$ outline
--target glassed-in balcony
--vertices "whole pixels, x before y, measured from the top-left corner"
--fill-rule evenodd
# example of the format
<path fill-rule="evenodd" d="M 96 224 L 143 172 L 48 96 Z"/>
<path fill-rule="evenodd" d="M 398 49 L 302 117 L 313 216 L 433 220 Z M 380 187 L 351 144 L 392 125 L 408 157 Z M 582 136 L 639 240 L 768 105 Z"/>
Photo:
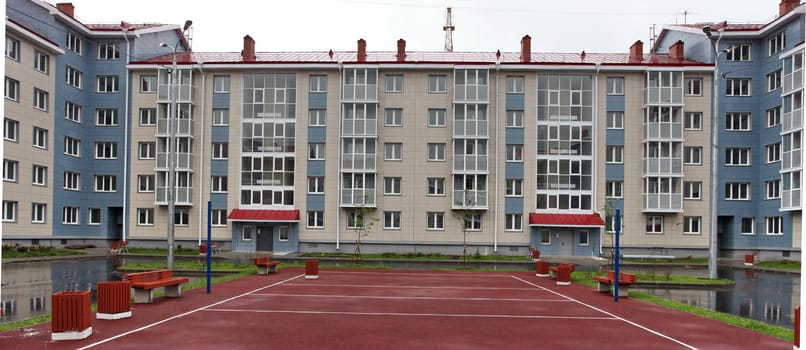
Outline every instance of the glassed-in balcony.
<path fill-rule="evenodd" d="M 644 124 L 644 132 L 643 134 L 644 140 L 683 140 L 683 124 L 679 122 L 648 122 Z"/>
<path fill-rule="evenodd" d="M 372 171 L 376 170 L 376 154 L 342 154 L 342 169 L 346 171 Z"/>
<path fill-rule="evenodd" d="M 803 116 L 802 109 L 799 109 L 791 111 L 785 111 L 782 116 L 782 132 L 787 132 L 803 128 Z M 787 102 L 786 97 L 783 101 Z"/>
<path fill-rule="evenodd" d="M 342 189 L 341 194 L 341 207 L 357 207 L 362 206 L 371 207 L 375 207 L 376 205 L 375 195 L 376 191 L 375 189 Z"/>
<path fill-rule="evenodd" d="M 175 205 L 192 205 L 193 191 L 192 187 L 175 187 Z M 155 205 L 169 205 L 167 196 L 168 192 L 168 188 L 164 186 L 156 186 L 155 191 Z"/>
<path fill-rule="evenodd" d="M 377 119 L 344 119 L 342 122 L 342 132 L 343 136 L 377 136 Z"/>
<path fill-rule="evenodd" d="M 176 159 L 175 166 L 177 170 L 192 170 L 194 163 L 194 155 L 191 153 L 181 152 L 176 153 Z M 169 160 L 169 156 L 167 152 L 158 152 L 156 158 L 157 162 L 156 169 L 158 170 L 167 171 L 169 166 L 168 162 Z"/>
<path fill-rule="evenodd" d="M 175 124 L 176 130 L 176 136 L 180 136 L 184 137 L 189 136 L 193 136 L 193 133 L 195 125 L 194 120 L 190 119 L 177 119 Z M 170 132 L 169 125 L 169 119 L 165 118 L 161 118 L 157 120 L 157 136 L 168 136 Z"/>
<path fill-rule="evenodd" d="M 452 209 L 488 209 L 488 201 L 487 199 L 488 191 L 484 190 L 453 190 L 453 200 Z"/>
<path fill-rule="evenodd" d="M 682 175 L 683 163 L 683 159 L 679 157 L 670 158 L 662 157 L 653 157 L 649 158 L 644 158 L 643 163 L 643 175 Z"/>
<path fill-rule="evenodd" d="M 682 194 L 676 193 L 643 193 L 643 211 L 654 212 L 682 212 Z"/>
<path fill-rule="evenodd" d="M 180 85 L 177 90 L 178 91 L 177 98 L 177 102 L 188 101 L 193 101 L 194 96 L 195 92 L 195 87 L 188 85 Z M 171 89 L 170 85 L 158 85 L 158 98 L 157 102 L 171 102 L 171 98 L 170 93 Z"/>
<path fill-rule="evenodd" d="M 454 137 L 488 137 L 488 122 L 485 120 L 454 120 Z"/>
<path fill-rule="evenodd" d="M 801 210 L 801 200 L 800 189 L 795 189 L 791 190 L 781 190 L 781 210 L 787 211 L 794 210 Z"/>
<path fill-rule="evenodd" d="M 798 149 L 789 151 L 786 150 L 782 152 L 782 163 L 781 170 L 784 171 L 794 169 L 798 169 L 802 168 L 802 163 L 801 156 L 802 150 Z"/>
<path fill-rule="evenodd" d="M 488 169 L 488 156 L 484 155 L 454 155 L 454 171 L 461 172 L 466 172 L 479 171 L 486 172 Z"/>

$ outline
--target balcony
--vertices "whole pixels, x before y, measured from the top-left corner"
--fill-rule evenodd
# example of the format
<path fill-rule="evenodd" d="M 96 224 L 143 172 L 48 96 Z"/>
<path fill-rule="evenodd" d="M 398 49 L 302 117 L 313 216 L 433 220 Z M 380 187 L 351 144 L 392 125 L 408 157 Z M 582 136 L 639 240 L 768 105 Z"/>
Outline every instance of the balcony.
<path fill-rule="evenodd" d="M 658 158 L 644 158 L 643 163 L 643 175 L 660 175 L 662 176 L 677 175 L 682 176 L 683 159 L 678 157 L 672 158 L 664 158 L 660 157 Z"/>
<path fill-rule="evenodd" d="M 485 120 L 455 120 L 454 123 L 454 137 L 488 137 L 488 122 Z"/>
<path fill-rule="evenodd" d="M 348 101 L 377 101 L 377 84 L 343 84 L 343 100 Z"/>
<path fill-rule="evenodd" d="M 799 149 L 791 151 L 784 151 L 782 154 L 782 162 L 781 171 L 796 170 L 802 169 L 801 150 Z"/>
<path fill-rule="evenodd" d="M 683 124 L 678 122 L 648 122 L 644 124 L 644 132 L 643 136 L 644 140 L 683 140 Z"/>
<path fill-rule="evenodd" d="M 683 104 L 683 88 L 682 87 L 652 87 L 646 88 L 646 104 L 650 105 L 667 104 Z"/>
<path fill-rule="evenodd" d="M 175 165 L 177 170 L 192 170 L 194 163 L 194 155 L 191 153 L 184 153 L 180 152 L 176 154 L 176 161 Z M 158 152 L 156 157 L 157 161 L 156 170 L 161 171 L 168 171 L 168 164 L 169 156 L 167 152 Z"/>
<path fill-rule="evenodd" d="M 673 193 L 643 193 L 643 206 L 642 211 L 647 212 L 683 212 L 682 204 L 683 194 Z"/>
<path fill-rule="evenodd" d="M 376 205 L 375 194 L 376 190 L 374 189 L 341 189 L 341 207 L 360 207 L 358 206 L 375 207 Z"/>
<path fill-rule="evenodd" d="M 342 170 L 347 171 L 376 171 L 376 154 L 342 154 Z"/>
<path fill-rule="evenodd" d="M 188 206 L 192 205 L 193 191 L 192 187 L 175 187 L 175 205 L 179 205 Z M 155 205 L 169 205 L 167 195 L 169 190 L 168 187 L 162 186 L 157 186 L 155 190 Z"/>
<path fill-rule="evenodd" d="M 803 74 L 802 70 L 798 70 L 791 74 L 784 75 L 782 87 L 783 87 L 782 96 L 796 90 L 803 88 Z"/>
<path fill-rule="evenodd" d="M 178 88 L 177 102 L 189 102 L 194 100 L 195 88 L 191 85 L 180 85 Z M 159 85 L 158 90 L 157 103 L 170 103 L 171 101 L 170 91 L 171 85 Z"/>
<path fill-rule="evenodd" d="M 177 119 L 177 123 L 175 124 L 177 137 L 191 137 L 194 135 L 194 131 L 195 123 L 193 119 Z M 165 118 L 161 118 L 157 120 L 157 136 L 161 136 L 168 137 L 170 132 L 169 125 L 169 119 Z"/>
<path fill-rule="evenodd" d="M 790 112 L 785 112 L 782 116 L 782 134 L 790 131 L 798 130 L 803 128 L 803 116 L 802 109 L 798 109 Z"/>
<path fill-rule="evenodd" d="M 801 210 L 801 198 L 800 189 L 794 189 L 792 190 L 781 190 L 781 210 L 784 211 Z"/>
<path fill-rule="evenodd" d="M 483 190 L 476 191 L 464 190 L 453 190 L 453 196 L 452 209 L 488 209 L 487 192 L 489 191 Z"/>
<path fill-rule="evenodd" d="M 370 136 L 372 137 L 377 136 L 377 119 L 344 119 L 342 123 L 342 136 Z"/>
<path fill-rule="evenodd" d="M 488 172 L 488 156 L 484 155 L 454 155 L 454 172 Z"/>

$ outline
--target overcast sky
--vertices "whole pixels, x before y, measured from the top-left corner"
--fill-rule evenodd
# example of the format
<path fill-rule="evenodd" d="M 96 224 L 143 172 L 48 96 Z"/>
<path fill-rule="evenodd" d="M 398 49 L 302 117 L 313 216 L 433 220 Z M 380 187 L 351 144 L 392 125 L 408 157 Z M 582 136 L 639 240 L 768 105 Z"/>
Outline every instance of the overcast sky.
<path fill-rule="evenodd" d="M 733 23 L 765 23 L 777 17 L 779 0 L 527 0 L 502 0 L 492 1 L 470 0 L 293 0 L 271 1 L 227 0 L 148 0 L 126 1 L 98 0 L 64 0 L 74 3 L 76 17 L 84 23 L 115 23 L 123 20 L 134 23 L 157 22 L 182 25 L 187 18 L 193 20 L 193 51 L 237 52 L 241 50 L 243 36 L 249 34 L 256 40 L 256 51 L 302 51 L 355 50 L 356 40 L 364 38 L 370 51 L 395 50 L 398 38 L 405 38 L 409 51 L 442 51 L 444 46 L 443 26 L 447 7 L 452 7 L 455 30 L 453 34 L 454 51 L 518 51 L 521 37 L 528 33 L 532 38 L 532 50 L 539 52 L 627 52 L 630 45 L 638 39 L 649 45 L 650 29 L 655 24 L 658 34 L 663 24 L 707 22 L 726 20 Z"/>

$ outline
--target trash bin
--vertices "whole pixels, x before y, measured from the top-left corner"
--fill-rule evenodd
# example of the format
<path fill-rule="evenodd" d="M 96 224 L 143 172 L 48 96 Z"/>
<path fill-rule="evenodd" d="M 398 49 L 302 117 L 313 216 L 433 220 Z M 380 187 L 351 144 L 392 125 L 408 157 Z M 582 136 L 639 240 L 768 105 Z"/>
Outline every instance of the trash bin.
<path fill-rule="evenodd" d="M 90 291 L 66 291 L 52 294 L 52 319 L 51 324 L 52 328 L 51 339 L 55 341 L 58 340 L 78 340 L 87 338 L 92 332 L 91 323 L 91 296 Z"/>
<path fill-rule="evenodd" d="M 536 264 L 536 276 L 539 277 L 549 277 L 550 273 L 549 272 L 550 263 L 547 261 L 538 261 Z"/>
<path fill-rule="evenodd" d="M 97 309 L 96 318 L 101 319 L 112 320 L 132 317 L 131 306 L 131 285 L 129 281 L 108 281 L 97 283 Z"/>
<path fill-rule="evenodd" d="M 557 270 L 557 275 L 556 284 L 559 285 L 570 285 L 571 266 L 564 264 L 559 264 Z"/>
<path fill-rule="evenodd" d="M 752 266 L 754 265 L 755 255 L 751 254 L 746 254 L 745 256 L 744 265 L 747 266 Z"/>
<path fill-rule="evenodd" d="M 799 307 L 795 307 L 794 312 L 794 346 L 795 349 L 800 349 L 800 307 L 798 306 Z"/>
<path fill-rule="evenodd" d="M 203 244 L 199 245 L 199 254 L 202 255 L 206 255 L 208 250 L 208 248 L 206 244 Z"/>
<path fill-rule="evenodd" d="M 305 263 L 305 279 L 318 279 L 319 265 L 318 260 L 306 260 Z"/>

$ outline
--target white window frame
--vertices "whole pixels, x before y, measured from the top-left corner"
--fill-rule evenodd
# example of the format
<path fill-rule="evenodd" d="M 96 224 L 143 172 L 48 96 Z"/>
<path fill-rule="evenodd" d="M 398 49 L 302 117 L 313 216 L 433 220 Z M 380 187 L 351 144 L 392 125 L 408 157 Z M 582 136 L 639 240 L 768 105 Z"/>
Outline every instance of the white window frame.
<path fill-rule="evenodd" d="M 744 96 L 744 97 L 752 95 L 752 82 L 750 78 L 729 78 L 724 80 L 725 88 L 725 96 Z"/>
<path fill-rule="evenodd" d="M 403 92 L 404 86 L 404 78 L 403 74 L 385 74 L 385 92 L 390 93 L 399 93 Z"/>
<path fill-rule="evenodd" d="M 5 98 L 19 103 L 20 93 L 20 85 L 19 81 L 5 76 L 5 85 L 4 94 Z"/>
<path fill-rule="evenodd" d="M 702 235 L 702 216 L 684 216 L 683 223 L 683 235 Z"/>
<path fill-rule="evenodd" d="M 188 208 L 177 208 L 175 212 L 174 223 L 177 226 L 189 226 L 190 218 L 190 212 Z"/>
<path fill-rule="evenodd" d="M 20 131 L 19 122 L 13 119 L 5 118 L 4 121 L 4 140 L 14 142 L 19 142 L 19 133 Z"/>
<path fill-rule="evenodd" d="M 428 75 L 428 93 L 447 93 L 447 75 Z"/>
<path fill-rule="evenodd" d="M 155 175 L 151 174 L 147 174 L 143 175 L 137 175 L 138 187 L 138 193 L 151 193 L 155 192 Z"/>
<path fill-rule="evenodd" d="M 464 224 L 464 229 L 467 231 L 481 231 L 482 227 L 483 227 L 482 214 L 468 214 L 463 218 Z"/>
<path fill-rule="evenodd" d="M 65 82 L 66 84 L 78 89 L 82 89 L 83 85 L 83 72 L 71 66 L 67 65 L 65 69 Z"/>
<path fill-rule="evenodd" d="M 82 40 L 77 34 L 70 32 L 66 32 L 66 47 L 70 50 L 79 55 L 82 55 Z"/>
<path fill-rule="evenodd" d="M 684 96 L 702 96 L 702 92 L 703 80 L 702 78 L 686 78 L 684 84 Z"/>
<path fill-rule="evenodd" d="M 211 145 L 211 152 L 212 150 L 211 159 L 214 160 L 224 160 L 228 159 L 228 142 L 213 142 Z"/>
<path fill-rule="evenodd" d="M 624 84 L 625 82 L 624 77 L 606 77 L 606 95 L 624 95 Z"/>
<path fill-rule="evenodd" d="M 241 240 L 244 241 L 252 241 L 253 237 L 252 231 L 253 227 L 254 226 L 248 225 L 243 225 L 241 232 Z"/>
<path fill-rule="evenodd" d="M 767 92 L 771 92 L 779 88 L 781 88 L 782 84 L 782 69 L 780 69 L 775 71 L 768 74 L 766 79 L 767 85 Z"/>
<path fill-rule="evenodd" d="M 506 93 L 513 93 L 524 94 L 524 86 L 525 76 L 506 76 Z"/>
<path fill-rule="evenodd" d="M 783 221 L 783 217 L 779 216 L 774 216 L 772 217 L 765 217 L 765 234 L 768 236 L 781 236 L 784 234 Z"/>
<path fill-rule="evenodd" d="M 606 148 L 606 164 L 623 164 L 623 153 L 624 145 L 607 145 Z"/>
<path fill-rule="evenodd" d="M 619 180 L 608 180 L 605 184 L 606 191 L 605 196 L 607 198 L 619 199 L 623 198 L 623 181 Z"/>
<path fill-rule="evenodd" d="M 752 57 L 752 52 L 750 44 L 732 44 L 726 48 L 726 52 L 725 59 L 727 61 L 745 61 L 743 62 L 751 61 Z"/>
<path fill-rule="evenodd" d="M 774 180 L 770 180 L 765 182 L 765 195 L 767 200 L 776 200 L 781 198 L 781 193 L 780 189 L 781 185 L 781 179 L 776 179 Z"/>
<path fill-rule="evenodd" d="M 44 74 L 49 75 L 50 67 L 50 56 L 38 50 L 34 50 L 34 60 L 33 65 L 35 70 L 39 72 Z"/>
<path fill-rule="evenodd" d="M 402 177 L 384 177 L 384 195 L 391 195 L 400 196 L 402 193 Z"/>
<path fill-rule="evenodd" d="M 324 228 L 324 211 L 307 211 L 307 215 L 306 226 L 308 228 L 314 228 L 319 229 Z"/>
<path fill-rule="evenodd" d="M 65 119 L 72 121 L 72 122 L 81 123 L 82 117 L 82 113 L 83 107 L 80 105 L 70 101 L 65 100 Z"/>
<path fill-rule="evenodd" d="M 403 127 L 403 108 L 387 108 L 384 110 L 385 116 L 385 127 Z"/>
<path fill-rule="evenodd" d="M 388 142 L 384 144 L 384 161 L 402 161 L 402 150 L 403 144 L 398 142 Z"/>
<path fill-rule="evenodd" d="M 402 211 L 383 211 L 384 217 L 383 228 L 387 230 L 400 230 L 402 227 Z"/>
<path fill-rule="evenodd" d="M 227 209 L 222 209 L 218 208 L 220 209 L 212 209 L 212 215 L 211 226 L 216 227 L 226 227 L 227 225 Z"/>
<path fill-rule="evenodd" d="M 445 213 L 443 212 L 426 212 L 426 231 L 445 231 L 444 220 Z"/>
<path fill-rule="evenodd" d="M 5 159 L 3 161 L 3 181 L 10 182 L 17 182 L 19 178 L 19 162 L 15 160 Z"/>
<path fill-rule="evenodd" d="M 154 208 L 138 208 L 136 209 L 138 221 L 137 222 L 137 226 L 154 226 Z"/>
<path fill-rule="evenodd" d="M 505 197 L 523 197 L 523 179 L 506 179 L 505 186 Z"/>
<path fill-rule="evenodd" d="M 213 87 L 214 85 L 213 93 L 230 93 L 230 75 L 214 75 L 213 80 Z"/>
<path fill-rule="evenodd" d="M 446 196 L 445 183 L 445 178 L 429 177 L 427 180 L 427 187 L 426 185 L 427 192 L 427 196 Z"/>
<path fill-rule="evenodd" d="M 47 203 L 38 203 L 34 202 L 32 204 L 31 223 L 36 224 L 41 224 L 46 223 L 47 217 Z"/>
<path fill-rule="evenodd" d="M 63 189 L 71 191 L 80 191 L 81 186 L 80 176 L 81 174 L 77 172 L 65 171 L 64 176 Z"/>
<path fill-rule="evenodd" d="M 703 148 L 698 146 L 687 146 L 683 148 L 684 156 L 684 160 L 683 165 L 702 165 L 702 160 Z"/>
<path fill-rule="evenodd" d="M 96 79 L 96 93 L 119 93 L 119 75 L 99 75 Z"/>
<path fill-rule="evenodd" d="M 95 143 L 95 159 L 107 159 L 105 160 L 114 159 L 118 159 L 118 145 L 116 142 L 100 141 Z"/>
<path fill-rule="evenodd" d="M 68 136 L 65 136 L 64 145 L 65 147 L 64 154 L 70 156 L 77 157 L 81 157 L 81 140 L 79 139 Z"/>
<path fill-rule="evenodd" d="M 774 163 L 782 161 L 781 142 L 776 142 L 778 143 L 769 144 L 765 146 L 766 150 L 766 163 L 771 164 L 769 163 Z"/>
<path fill-rule="evenodd" d="M 752 114 L 749 112 L 729 112 L 725 114 L 725 130 L 728 131 L 741 132 L 745 132 L 752 131 Z"/>
<path fill-rule="evenodd" d="M 444 162 L 446 159 L 446 143 L 428 143 L 427 146 L 427 161 L 439 161 Z"/>
<path fill-rule="evenodd" d="M 18 201 L 4 200 L 2 202 L 3 205 L 2 222 L 12 223 L 17 221 L 18 213 Z"/>
<path fill-rule="evenodd" d="M 33 164 L 32 167 L 32 185 L 41 186 L 47 186 L 48 171 L 48 167 L 43 165 Z"/>
<path fill-rule="evenodd" d="M 751 198 L 751 184 L 746 182 L 726 182 L 725 185 L 725 196 L 724 200 L 729 201 L 749 201 Z"/>
<path fill-rule="evenodd" d="M 6 57 L 12 60 L 19 62 L 20 60 L 20 41 L 12 37 L 6 36 L 6 48 L 5 53 Z"/>
<path fill-rule="evenodd" d="M 118 108 L 96 108 L 96 126 L 118 126 Z"/>
<path fill-rule="evenodd" d="M 325 143 L 313 143 L 313 142 L 308 144 L 308 160 L 325 160 Z"/>
<path fill-rule="evenodd" d="M 140 93 L 153 93 L 157 92 L 158 79 L 157 75 L 144 74 L 140 76 Z"/>
<path fill-rule="evenodd" d="M 101 208 L 93 207 L 95 208 L 88 208 L 87 211 L 87 217 L 88 219 L 87 224 L 89 225 L 96 226 L 101 224 L 102 216 Z"/>
<path fill-rule="evenodd" d="M 646 223 L 645 227 L 646 231 L 646 234 L 651 235 L 662 235 L 664 232 L 664 217 L 657 215 L 648 215 L 646 218 Z"/>
<path fill-rule="evenodd" d="M 781 124 L 781 105 L 774 107 L 766 110 L 767 122 L 767 126 L 768 128 L 777 126 Z"/>
<path fill-rule="evenodd" d="M 703 112 L 686 112 L 684 118 L 684 130 L 690 131 L 695 130 L 702 130 Z"/>
<path fill-rule="evenodd" d="M 767 40 L 768 48 L 768 56 L 772 56 L 784 50 L 786 46 L 786 35 L 784 31 L 782 31 L 772 36 Z"/>
<path fill-rule="evenodd" d="M 683 181 L 683 199 L 688 200 L 702 200 L 702 181 Z"/>
<path fill-rule="evenodd" d="M 428 109 L 428 127 L 446 127 L 446 121 L 447 109 Z"/>
<path fill-rule="evenodd" d="M 325 194 L 325 180 L 324 176 L 308 176 L 307 191 L 308 194 Z"/>
<path fill-rule="evenodd" d="M 755 235 L 755 229 L 756 231 L 755 222 L 755 217 L 741 217 L 740 220 L 740 234 L 745 236 L 750 235 Z M 749 224 L 750 231 L 748 232 L 744 230 L 745 228 L 745 220 L 749 220 Z"/>
<path fill-rule="evenodd" d="M 43 128 L 33 127 L 33 137 L 32 141 L 33 147 L 44 149 L 48 149 L 48 130 Z"/>
<path fill-rule="evenodd" d="M 743 148 L 729 147 L 725 149 L 725 166 L 751 166 L 752 153 L 750 148 Z"/>
<path fill-rule="evenodd" d="M 309 122 L 308 126 L 317 127 L 322 127 L 326 126 L 326 122 L 327 116 L 326 109 L 309 109 Z"/>
<path fill-rule="evenodd" d="M 606 111 L 606 128 L 609 129 L 621 130 L 624 129 L 624 111 Z"/>
<path fill-rule="evenodd" d="M 67 225 L 78 225 L 80 221 L 80 208 L 71 206 L 63 206 L 62 224 Z"/>
<path fill-rule="evenodd" d="M 115 175 L 94 175 L 93 181 L 94 185 L 94 192 L 101 192 L 108 193 L 117 192 L 117 179 Z"/>
<path fill-rule="evenodd" d="M 320 93 L 327 92 L 327 75 L 309 75 L 309 92 Z"/>
<path fill-rule="evenodd" d="M 140 108 L 139 111 L 139 126 L 155 126 L 157 117 L 156 108 Z"/>
<path fill-rule="evenodd" d="M 524 156 L 523 157 L 524 148 L 522 144 L 506 144 L 505 147 L 506 155 L 505 162 L 523 162 Z"/>
<path fill-rule="evenodd" d="M 521 110 L 506 110 L 506 128 L 524 128 L 524 112 Z"/>
<path fill-rule="evenodd" d="M 212 175 L 211 178 L 211 193 L 228 193 L 228 177 L 225 175 Z"/>
<path fill-rule="evenodd" d="M 33 107 L 36 109 L 47 112 L 49 107 L 49 93 L 43 90 L 34 87 Z"/>
<path fill-rule="evenodd" d="M 212 126 L 220 127 L 229 125 L 229 108 L 212 108 Z"/>
<path fill-rule="evenodd" d="M 505 231 L 512 232 L 523 232 L 523 214 L 517 213 L 511 214 L 505 214 Z"/>

